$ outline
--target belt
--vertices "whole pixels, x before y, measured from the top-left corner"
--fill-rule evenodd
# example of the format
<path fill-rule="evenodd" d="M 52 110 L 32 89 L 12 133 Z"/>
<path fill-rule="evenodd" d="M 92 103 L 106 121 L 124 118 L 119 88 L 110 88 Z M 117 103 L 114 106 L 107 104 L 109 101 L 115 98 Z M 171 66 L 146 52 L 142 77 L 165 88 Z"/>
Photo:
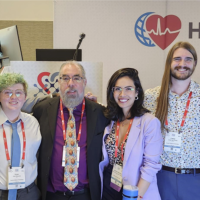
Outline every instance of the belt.
<path fill-rule="evenodd" d="M 24 188 L 18 190 L 28 190 L 29 191 L 35 184 L 35 182 L 32 183 L 28 186 Z M 1 190 L 0 188 L 0 197 L 1 197 L 3 193 L 8 193 L 9 190 Z"/>
<path fill-rule="evenodd" d="M 175 168 L 164 166 L 162 166 L 163 171 L 164 170 L 173 172 L 177 174 L 196 174 L 200 173 L 200 168 Z"/>
<path fill-rule="evenodd" d="M 65 191 L 67 192 L 56 191 L 55 193 L 59 194 L 66 195 L 74 196 L 82 194 L 89 192 L 89 188 L 84 188 L 84 189 L 77 191 Z"/>

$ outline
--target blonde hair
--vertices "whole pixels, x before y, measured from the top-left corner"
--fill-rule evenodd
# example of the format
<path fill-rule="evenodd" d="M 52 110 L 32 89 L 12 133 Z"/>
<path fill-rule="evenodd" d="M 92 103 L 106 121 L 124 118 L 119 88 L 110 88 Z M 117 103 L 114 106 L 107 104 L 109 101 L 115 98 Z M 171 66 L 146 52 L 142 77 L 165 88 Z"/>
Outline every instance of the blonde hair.
<path fill-rule="evenodd" d="M 25 94 L 27 95 L 28 85 L 23 76 L 23 75 L 15 73 L 3 73 L 5 74 L 1 74 L 0 77 L 0 92 L 1 92 L 8 87 L 9 87 L 16 84 L 21 84 L 23 85 Z"/>

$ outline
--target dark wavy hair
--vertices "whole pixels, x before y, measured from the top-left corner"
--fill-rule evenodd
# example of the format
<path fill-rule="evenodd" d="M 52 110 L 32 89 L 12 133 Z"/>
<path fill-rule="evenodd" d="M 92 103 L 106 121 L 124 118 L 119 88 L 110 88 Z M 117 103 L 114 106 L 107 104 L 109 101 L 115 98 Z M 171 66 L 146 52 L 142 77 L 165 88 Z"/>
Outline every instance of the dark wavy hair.
<path fill-rule="evenodd" d="M 108 83 L 107 90 L 107 106 L 104 112 L 105 117 L 106 117 L 111 120 L 117 121 L 117 120 L 121 121 L 124 120 L 124 115 L 122 110 L 123 109 L 119 107 L 115 100 L 113 95 L 112 88 L 115 87 L 117 80 L 123 77 L 129 77 L 133 82 L 138 93 L 138 100 L 135 100 L 130 110 L 130 117 L 127 119 L 131 119 L 135 117 L 136 116 L 141 116 L 150 111 L 143 107 L 144 93 L 143 89 L 141 85 L 140 80 L 138 76 L 138 72 L 136 69 L 132 68 L 123 68 L 121 69 L 120 69 L 113 74 Z"/>

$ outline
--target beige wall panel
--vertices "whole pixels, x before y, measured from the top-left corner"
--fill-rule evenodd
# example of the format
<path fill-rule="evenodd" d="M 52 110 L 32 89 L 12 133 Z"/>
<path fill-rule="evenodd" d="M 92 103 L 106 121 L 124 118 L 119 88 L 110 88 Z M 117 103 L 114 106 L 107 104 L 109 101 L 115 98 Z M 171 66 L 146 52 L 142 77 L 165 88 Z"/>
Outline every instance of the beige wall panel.
<path fill-rule="evenodd" d="M 2 29 L 13 25 L 17 25 L 20 39 L 21 49 L 22 47 L 23 60 L 26 61 L 35 61 L 36 59 L 36 49 L 49 49 L 53 48 L 53 22 L 51 21 L 0 21 L 0 29 Z"/>
<path fill-rule="evenodd" d="M 53 0 L 23 0 L 25 1 L 17 0 L 0 0 L 0 9 L 1 7 L 0 18 L 2 20 L 16 20 L 21 21 L 19 20 L 32 21 L 53 21 Z"/>

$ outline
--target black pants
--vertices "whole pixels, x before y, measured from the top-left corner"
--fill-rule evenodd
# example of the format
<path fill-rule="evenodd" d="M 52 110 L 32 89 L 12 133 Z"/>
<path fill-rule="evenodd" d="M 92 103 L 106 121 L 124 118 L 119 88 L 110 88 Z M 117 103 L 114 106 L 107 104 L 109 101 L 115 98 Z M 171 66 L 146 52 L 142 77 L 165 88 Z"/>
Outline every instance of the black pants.
<path fill-rule="evenodd" d="M 27 187 L 23 189 L 18 189 L 17 192 L 17 198 L 15 199 L 20 200 L 39 200 L 40 198 L 40 192 L 36 185 L 34 184 L 36 183 L 33 183 L 31 184 Z M 0 200 L 7 200 L 8 198 L 8 190 L 0 190 Z"/>
<path fill-rule="evenodd" d="M 65 194 L 64 196 L 64 193 L 58 192 L 55 193 L 49 192 L 46 193 L 46 200 L 91 200 L 91 198 L 89 190 L 87 191 L 86 192 L 82 194 L 73 195 L 69 195 Z"/>
<path fill-rule="evenodd" d="M 105 170 L 104 168 L 103 179 L 103 191 L 102 200 L 122 200 L 122 188 L 119 192 L 110 187 L 111 177 L 113 166 L 109 164 L 107 168 Z"/>

